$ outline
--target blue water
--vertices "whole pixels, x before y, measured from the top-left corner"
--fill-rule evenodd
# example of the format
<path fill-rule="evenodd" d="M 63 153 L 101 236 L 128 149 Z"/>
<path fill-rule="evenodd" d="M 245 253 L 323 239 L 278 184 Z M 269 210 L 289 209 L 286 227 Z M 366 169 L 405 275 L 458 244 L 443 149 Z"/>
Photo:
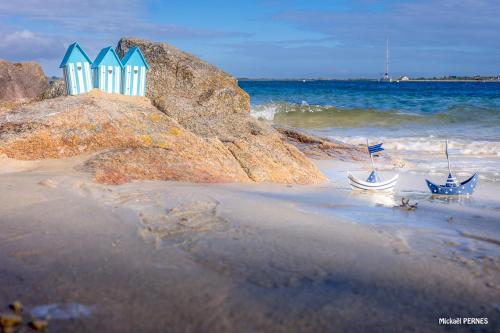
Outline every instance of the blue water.
<path fill-rule="evenodd" d="M 238 84 L 250 94 L 252 106 L 276 102 L 285 102 L 295 104 L 301 104 L 306 103 L 310 105 L 333 106 L 340 108 L 389 110 L 423 114 L 445 112 L 458 107 L 468 108 L 472 111 L 477 108 L 500 110 L 500 82 L 405 82 L 393 83 L 369 81 L 243 81 Z"/>
<path fill-rule="evenodd" d="M 394 136 L 423 135 L 431 135 L 455 138 L 496 141 L 500 138 L 500 82 L 403 82 L 395 83 L 367 81 L 243 81 L 239 85 L 250 94 L 253 113 L 269 120 L 302 128 L 315 129 L 319 132 L 341 134 L 377 134 L 372 130 L 391 129 Z"/>
<path fill-rule="evenodd" d="M 425 154 L 436 154 L 420 159 L 423 165 L 430 160 L 442 160 L 445 139 L 449 140 L 451 153 L 464 157 L 455 159 L 458 166 L 471 170 L 479 168 L 486 170 L 499 177 L 500 161 L 500 82 L 401 82 L 395 83 L 367 81 L 242 81 L 238 84 L 250 94 L 252 114 L 257 118 L 266 119 L 278 124 L 292 126 L 320 135 L 355 144 L 365 143 L 367 137 L 372 142 L 382 140 L 387 150 L 417 161 Z"/>

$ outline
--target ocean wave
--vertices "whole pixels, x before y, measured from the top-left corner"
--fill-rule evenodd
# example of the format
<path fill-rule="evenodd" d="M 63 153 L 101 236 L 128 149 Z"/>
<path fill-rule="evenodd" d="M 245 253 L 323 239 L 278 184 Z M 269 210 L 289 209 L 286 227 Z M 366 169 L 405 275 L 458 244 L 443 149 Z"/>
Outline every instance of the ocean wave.
<path fill-rule="evenodd" d="M 386 137 L 377 137 L 378 140 L 384 143 L 384 148 L 393 152 L 417 152 L 423 154 L 444 154 L 445 145 L 443 138 L 427 137 L 398 137 L 394 138 Z M 494 141 L 451 139 L 448 143 L 450 154 L 459 155 L 482 156 L 500 156 L 500 142 Z M 336 136 L 330 138 L 355 145 L 366 145 L 366 137 L 358 136 L 349 136 L 342 137 Z"/>
<path fill-rule="evenodd" d="M 493 108 L 476 107 L 469 105 L 456 105 L 442 112 L 426 113 L 414 113 L 406 111 L 390 110 L 364 109 L 339 108 L 327 105 L 308 105 L 306 101 L 298 104 L 283 102 L 274 102 L 251 107 L 251 113 L 254 117 L 303 128 L 346 128 L 369 127 L 388 127 L 400 125 L 449 125 L 466 123 L 491 125 L 500 124 L 500 110 Z"/>

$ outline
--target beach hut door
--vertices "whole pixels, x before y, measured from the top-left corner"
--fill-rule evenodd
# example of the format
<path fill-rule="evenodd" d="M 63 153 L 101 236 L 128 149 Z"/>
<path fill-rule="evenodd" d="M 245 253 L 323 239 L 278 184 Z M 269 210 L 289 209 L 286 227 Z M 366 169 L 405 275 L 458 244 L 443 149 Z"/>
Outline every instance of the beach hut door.
<path fill-rule="evenodd" d="M 126 95 L 130 95 L 130 89 L 131 71 L 131 67 L 132 66 L 128 65 L 126 67 L 126 76 L 125 93 Z"/>
<path fill-rule="evenodd" d="M 133 80 L 132 95 L 135 96 L 138 94 L 138 66 L 134 66 L 133 71 Z"/>
<path fill-rule="evenodd" d="M 101 71 L 99 79 L 99 88 L 103 91 L 105 91 L 105 66 L 103 65 L 101 65 Z"/>
<path fill-rule="evenodd" d="M 112 87 L 113 83 L 113 66 L 108 66 L 107 73 L 107 91 L 108 93 L 112 93 L 113 91 Z"/>
<path fill-rule="evenodd" d="M 71 63 L 69 65 L 70 84 L 71 90 L 71 94 L 74 95 L 78 94 L 77 90 L 75 72 L 74 65 L 75 64 Z"/>
<path fill-rule="evenodd" d="M 83 63 L 80 62 L 76 63 L 77 72 L 76 73 L 78 80 L 79 93 L 85 93 L 86 91 L 85 87 L 83 73 L 82 64 Z"/>

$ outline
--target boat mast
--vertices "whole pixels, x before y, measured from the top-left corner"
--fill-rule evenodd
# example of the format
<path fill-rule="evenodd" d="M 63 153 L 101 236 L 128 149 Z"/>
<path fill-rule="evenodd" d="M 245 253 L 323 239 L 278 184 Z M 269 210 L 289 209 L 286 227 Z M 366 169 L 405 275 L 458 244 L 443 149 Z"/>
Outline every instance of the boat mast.
<path fill-rule="evenodd" d="M 445 149 L 448 165 L 449 173 L 451 176 L 451 170 L 449 157 L 448 150 L 448 140 L 446 140 L 445 145 Z"/>
<path fill-rule="evenodd" d="M 375 171 L 374 164 L 374 162 L 372 154 L 370 153 L 369 146 L 368 137 L 366 140 L 367 148 L 367 150 L 371 160 L 372 170 Z"/>
<path fill-rule="evenodd" d="M 389 39 L 390 38 L 386 37 L 386 65 L 385 76 L 388 80 L 389 76 L 389 44 Z"/>

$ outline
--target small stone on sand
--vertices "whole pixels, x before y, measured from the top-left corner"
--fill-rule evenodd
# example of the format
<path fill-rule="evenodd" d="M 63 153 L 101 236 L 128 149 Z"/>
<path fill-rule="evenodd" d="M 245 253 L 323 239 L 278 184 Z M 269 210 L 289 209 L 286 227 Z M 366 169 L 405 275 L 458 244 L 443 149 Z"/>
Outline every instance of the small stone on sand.
<path fill-rule="evenodd" d="M 15 327 L 21 324 L 22 320 L 23 319 L 19 316 L 14 314 L 1 313 L 3 314 L 0 314 L 0 327 L 4 329 L 9 328 Z"/>
<path fill-rule="evenodd" d="M 9 305 L 10 309 L 12 309 L 14 313 L 19 314 L 22 312 L 23 308 L 23 306 L 21 302 L 19 301 L 15 301 Z"/>
<path fill-rule="evenodd" d="M 33 329 L 37 331 L 44 331 L 47 329 L 48 325 L 48 320 L 33 319 L 29 324 L 29 326 Z"/>
<path fill-rule="evenodd" d="M 38 183 L 39 185 L 51 188 L 53 188 L 57 187 L 57 183 L 53 180 L 49 179 L 44 179 L 46 180 L 43 180 Z"/>

